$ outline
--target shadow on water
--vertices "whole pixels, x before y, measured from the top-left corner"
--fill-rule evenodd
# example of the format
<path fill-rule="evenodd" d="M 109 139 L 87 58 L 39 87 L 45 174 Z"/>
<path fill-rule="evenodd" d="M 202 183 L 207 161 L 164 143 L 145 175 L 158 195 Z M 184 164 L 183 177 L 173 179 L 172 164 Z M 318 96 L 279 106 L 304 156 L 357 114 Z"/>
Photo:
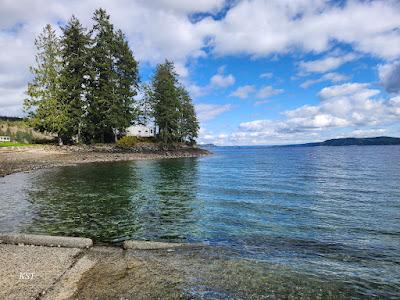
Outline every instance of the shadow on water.
<path fill-rule="evenodd" d="M 35 178 L 29 193 L 29 200 L 34 208 L 35 214 L 31 223 L 24 231 L 29 232 L 57 235 L 82 236 L 90 237 L 99 242 L 116 242 L 130 238 L 136 238 L 158 240 L 184 240 L 191 232 L 191 226 L 195 221 L 194 212 L 196 208 L 195 185 L 197 164 L 196 159 L 168 160 L 93 164 L 82 165 L 78 167 L 67 167 L 50 170 Z"/>

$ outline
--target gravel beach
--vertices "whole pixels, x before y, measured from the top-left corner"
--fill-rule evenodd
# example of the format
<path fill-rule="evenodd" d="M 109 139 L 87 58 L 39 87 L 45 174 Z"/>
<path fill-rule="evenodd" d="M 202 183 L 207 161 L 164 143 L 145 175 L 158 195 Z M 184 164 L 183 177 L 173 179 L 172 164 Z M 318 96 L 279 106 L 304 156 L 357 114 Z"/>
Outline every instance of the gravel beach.
<path fill-rule="evenodd" d="M 0 176 L 5 176 L 13 173 L 53 167 L 75 165 L 80 163 L 99 162 L 124 161 L 137 160 L 173 158 L 188 157 L 196 157 L 210 155 L 209 151 L 198 148 L 184 148 L 173 150 L 162 150 L 146 147 L 137 147 L 128 151 L 119 149 L 115 147 L 107 145 L 85 146 L 65 146 L 61 147 L 48 145 L 44 146 L 21 147 L 8 147 L 0 148 Z"/>

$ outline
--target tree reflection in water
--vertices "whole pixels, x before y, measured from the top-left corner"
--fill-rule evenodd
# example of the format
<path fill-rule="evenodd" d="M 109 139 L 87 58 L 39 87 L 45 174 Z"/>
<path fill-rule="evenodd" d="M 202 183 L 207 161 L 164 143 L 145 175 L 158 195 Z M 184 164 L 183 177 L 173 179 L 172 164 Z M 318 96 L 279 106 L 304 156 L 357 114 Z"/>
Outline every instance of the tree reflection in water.
<path fill-rule="evenodd" d="M 29 195 L 29 200 L 34 208 L 35 214 L 32 223 L 27 226 L 24 231 L 46 234 L 90 237 L 99 242 L 117 242 L 128 238 L 181 241 L 189 239 L 193 236 L 196 226 L 198 201 L 196 200 L 197 158 L 129 162 L 99 163 L 52 169 L 42 173 L 34 179 Z"/>

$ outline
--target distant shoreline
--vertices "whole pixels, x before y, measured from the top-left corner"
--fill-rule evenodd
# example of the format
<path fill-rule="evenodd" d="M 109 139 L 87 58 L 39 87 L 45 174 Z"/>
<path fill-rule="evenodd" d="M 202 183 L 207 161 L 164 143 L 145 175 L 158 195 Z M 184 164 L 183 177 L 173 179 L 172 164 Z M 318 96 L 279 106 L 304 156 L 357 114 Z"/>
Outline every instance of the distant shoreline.
<path fill-rule="evenodd" d="M 388 145 L 400 145 L 400 138 L 395 137 L 379 136 L 381 137 L 359 138 L 345 138 L 331 139 L 321 142 L 306 143 L 302 144 L 278 145 L 273 147 L 305 147 L 328 146 L 365 146 Z"/>
<path fill-rule="evenodd" d="M 197 157 L 207 156 L 212 152 L 199 148 L 186 147 L 184 148 L 164 150 L 144 149 L 121 150 L 109 145 L 85 146 L 65 146 L 61 147 L 45 145 L 47 146 L 18 147 L 0 148 L 0 177 L 20 172 L 25 172 L 40 169 L 55 167 L 76 165 L 82 163 L 103 162 L 126 161 L 176 158 Z"/>

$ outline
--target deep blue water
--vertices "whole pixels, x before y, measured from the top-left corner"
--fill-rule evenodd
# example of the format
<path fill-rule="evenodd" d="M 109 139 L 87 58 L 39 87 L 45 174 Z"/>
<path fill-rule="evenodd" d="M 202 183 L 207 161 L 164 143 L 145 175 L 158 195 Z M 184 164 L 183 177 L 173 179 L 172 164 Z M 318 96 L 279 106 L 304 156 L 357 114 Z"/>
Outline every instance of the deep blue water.
<path fill-rule="evenodd" d="M 231 249 L 244 258 L 284 266 L 295 272 L 339 281 L 355 290 L 352 297 L 400 298 L 400 146 L 350 146 L 301 148 L 293 147 L 223 147 L 213 148 L 214 155 L 208 157 L 128 162 L 84 164 L 74 167 L 64 167 L 10 175 L 0 179 L 0 231 L 26 232 L 93 237 L 99 243 L 116 243 L 128 238 L 171 241 L 202 242 Z"/>

